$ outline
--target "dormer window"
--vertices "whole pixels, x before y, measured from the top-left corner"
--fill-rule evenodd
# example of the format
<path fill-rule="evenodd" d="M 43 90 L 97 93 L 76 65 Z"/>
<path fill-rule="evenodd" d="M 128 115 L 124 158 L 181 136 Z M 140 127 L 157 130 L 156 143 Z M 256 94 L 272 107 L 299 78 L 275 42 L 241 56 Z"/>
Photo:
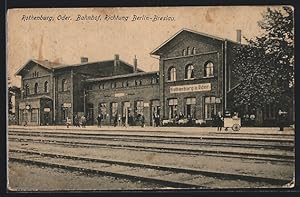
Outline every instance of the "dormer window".
<path fill-rule="evenodd" d="M 186 49 L 183 49 L 182 52 L 182 56 L 186 56 Z"/>

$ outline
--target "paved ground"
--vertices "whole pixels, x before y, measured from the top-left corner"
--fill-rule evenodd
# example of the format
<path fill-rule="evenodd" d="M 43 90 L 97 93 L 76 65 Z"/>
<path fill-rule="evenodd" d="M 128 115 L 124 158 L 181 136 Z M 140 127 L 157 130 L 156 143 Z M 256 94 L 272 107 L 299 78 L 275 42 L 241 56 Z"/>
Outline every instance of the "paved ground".
<path fill-rule="evenodd" d="M 150 132 L 157 133 L 155 132 L 164 133 L 173 133 L 187 135 L 197 135 L 207 133 L 229 133 L 258 134 L 269 134 L 290 135 L 294 135 L 294 129 L 288 127 L 284 128 L 284 131 L 279 131 L 279 127 L 242 127 L 239 132 L 235 132 L 230 129 L 226 132 L 223 128 L 222 131 L 217 131 L 217 127 L 149 127 L 133 127 L 135 126 L 127 127 L 123 127 L 103 126 L 100 128 L 96 126 L 87 126 L 86 128 L 82 128 L 71 126 L 68 128 L 65 126 L 25 126 L 27 127 L 21 126 L 12 125 L 8 128 L 16 128 L 30 130 L 69 130 L 73 132 L 92 131 L 97 132 L 106 131 L 110 131 L 123 132 L 121 131 L 130 132 Z"/>

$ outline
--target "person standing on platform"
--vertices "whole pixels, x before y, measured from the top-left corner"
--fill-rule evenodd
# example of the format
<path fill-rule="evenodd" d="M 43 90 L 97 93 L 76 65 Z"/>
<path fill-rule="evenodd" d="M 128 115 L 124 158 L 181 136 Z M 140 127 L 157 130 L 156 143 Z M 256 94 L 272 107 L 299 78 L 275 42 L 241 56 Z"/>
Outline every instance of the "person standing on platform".
<path fill-rule="evenodd" d="M 223 126 L 223 117 L 221 113 L 222 112 L 218 112 L 218 113 L 215 119 L 216 119 L 217 131 L 221 131 Z"/>
<path fill-rule="evenodd" d="M 141 116 L 141 127 L 145 127 L 145 118 L 143 114 Z"/>
<path fill-rule="evenodd" d="M 81 117 L 82 128 L 85 128 L 86 126 L 86 119 L 84 115 Z"/>
<path fill-rule="evenodd" d="M 102 114 L 100 113 L 97 118 L 97 123 L 99 128 L 100 127 L 101 129 L 101 124 L 103 117 L 102 119 Z"/>
<path fill-rule="evenodd" d="M 113 118 L 113 122 L 115 128 L 117 126 L 118 118 L 118 117 L 116 113 L 114 117 Z"/>
<path fill-rule="evenodd" d="M 279 118 L 278 122 L 279 126 L 279 131 L 284 131 L 285 118 L 287 113 L 288 112 L 285 112 L 280 109 L 278 113 L 278 120 Z"/>

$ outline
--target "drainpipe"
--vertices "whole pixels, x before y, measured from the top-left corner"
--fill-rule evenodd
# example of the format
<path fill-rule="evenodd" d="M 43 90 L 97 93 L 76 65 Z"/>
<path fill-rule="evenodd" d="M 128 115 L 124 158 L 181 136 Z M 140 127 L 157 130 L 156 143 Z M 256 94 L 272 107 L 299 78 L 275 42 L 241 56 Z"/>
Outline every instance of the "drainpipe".
<path fill-rule="evenodd" d="M 52 75 L 53 78 L 52 79 L 53 95 L 53 123 L 56 123 L 56 77 Z"/>
<path fill-rule="evenodd" d="M 86 90 L 84 87 L 83 93 L 84 99 L 83 97 L 84 101 L 83 104 L 85 105 L 83 106 L 84 108 L 84 117 L 86 113 Z"/>
<path fill-rule="evenodd" d="M 71 69 L 71 80 L 70 80 L 71 82 L 70 87 L 71 101 L 71 115 L 70 120 L 71 118 L 71 124 L 73 124 L 73 120 L 74 108 L 74 97 L 73 99 L 74 94 L 73 89 L 74 91 L 73 84 L 74 86 L 73 79 L 73 69 Z"/>
<path fill-rule="evenodd" d="M 227 79 L 228 81 L 227 76 L 227 40 L 225 40 L 224 47 L 224 68 L 225 72 L 224 73 L 224 90 L 225 88 L 224 95 L 224 106 L 226 111 L 227 107 Z"/>

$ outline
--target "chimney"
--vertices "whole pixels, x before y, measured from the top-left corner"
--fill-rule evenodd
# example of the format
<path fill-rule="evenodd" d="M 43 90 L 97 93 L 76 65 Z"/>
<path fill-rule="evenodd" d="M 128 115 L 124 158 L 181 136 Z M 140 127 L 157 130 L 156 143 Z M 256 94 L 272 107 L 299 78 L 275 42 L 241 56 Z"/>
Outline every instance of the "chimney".
<path fill-rule="evenodd" d="M 88 58 L 86 57 L 81 57 L 81 63 L 87 63 L 88 62 Z"/>
<path fill-rule="evenodd" d="M 133 62 L 134 69 L 133 67 L 133 72 L 136 73 L 137 71 L 137 59 L 135 54 Z"/>
<path fill-rule="evenodd" d="M 241 31 L 239 28 L 237 31 L 236 29 L 237 41 L 239 43 L 241 43 Z"/>
<path fill-rule="evenodd" d="M 114 74 L 116 74 L 119 66 L 120 64 L 119 55 L 117 54 L 115 54 L 114 59 Z"/>

